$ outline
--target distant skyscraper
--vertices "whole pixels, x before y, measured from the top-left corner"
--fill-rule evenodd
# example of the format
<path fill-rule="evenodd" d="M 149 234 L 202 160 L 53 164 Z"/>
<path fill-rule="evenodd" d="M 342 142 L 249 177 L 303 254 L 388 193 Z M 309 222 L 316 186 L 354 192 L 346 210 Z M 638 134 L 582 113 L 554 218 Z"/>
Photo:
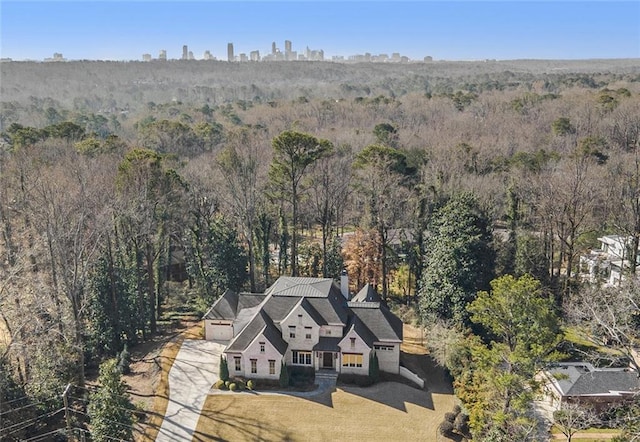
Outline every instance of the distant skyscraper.
<path fill-rule="evenodd" d="M 272 52 L 271 50 L 272 55 L 275 55 L 277 51 L 276 42 L 272 42 Z"/>
<path fill-rule="evenodd" d="M 235 58 L 234 55 L 234 50 L 233 43 L 228 43 L 227 48 L 227 52 L 228 60 L 229 62 L 233 62 Z"/>
<path fill-rule="evenodd" d="M 152 58 L 151 54 L 145 53 L 145 55 L 144 53 L 142 57 L 144 62 L 145 61 L 147 62 L 152 60 Z"/>
<path fill-rule="evenodd" d="M 285 40 L 285 60 L 291 60 L 292 58 L 292 42 L 288 40 Z"/>
<path fill-rule="evenodd" d="M 213 60 L 213 57 L 209 50 L 206 50 L 204 53 L 203 59 L 206 60 Z"/>
<path fill-rule="evenodd" d="M 183 60 L 188 60 L 188 47 L 187 45 L 183 45 L 182 61 Z"/>
<path fill-rule="evenodd" d="M 250 60 L 253 61 L 260 61 L 260 54 L 258 50 L 255 50 L 250 52 Z"/>
<path fill-rule="evenodd" d="M 158 59 L 161 60 L 166 61 L 167 59 L 167 51 L 163 49 L 164 50 L 160 50 Z"/>

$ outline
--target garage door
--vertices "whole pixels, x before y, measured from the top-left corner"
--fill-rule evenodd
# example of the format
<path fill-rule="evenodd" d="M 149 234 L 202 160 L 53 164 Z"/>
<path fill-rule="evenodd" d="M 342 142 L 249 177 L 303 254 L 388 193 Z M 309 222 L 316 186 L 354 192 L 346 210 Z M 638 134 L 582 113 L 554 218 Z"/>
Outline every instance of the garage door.
<path fill-rule="evenodd" d="M 207 332 L 207 339 L 212 340 L 220 340 L 227 341 L 233 339 L 233 329 L 232 325 L 226 324 L 209 324 Z"/>

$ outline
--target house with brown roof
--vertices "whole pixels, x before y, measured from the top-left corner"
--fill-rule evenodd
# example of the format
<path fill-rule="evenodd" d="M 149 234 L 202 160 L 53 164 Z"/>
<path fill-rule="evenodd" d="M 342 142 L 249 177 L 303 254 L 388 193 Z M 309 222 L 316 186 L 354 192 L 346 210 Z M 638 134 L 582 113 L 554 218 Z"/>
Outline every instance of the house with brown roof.
<path fill-rule="evenodd" d="M 346 290 L 341 290 L 333 280 L 326 278 L 280 277 L 264 294 L 238 293 L 228 291 L 214 303 L 204 317 L 205 339 L 228 341 L 225 352 L 231 376 L 275 379 L 279 377 L 282 361 L 289 366 L 313 367 L 316 371 L 323 370 L 339 373 L 368 374 L 370 357 L 374 352 L 378 358 L 380 370 L 392 373 L 400 373 L 400 345 L 402 341 L 402 321 L 393 314 L 381 300 L 373 288 L 367 285 L 350 300 Z"/>

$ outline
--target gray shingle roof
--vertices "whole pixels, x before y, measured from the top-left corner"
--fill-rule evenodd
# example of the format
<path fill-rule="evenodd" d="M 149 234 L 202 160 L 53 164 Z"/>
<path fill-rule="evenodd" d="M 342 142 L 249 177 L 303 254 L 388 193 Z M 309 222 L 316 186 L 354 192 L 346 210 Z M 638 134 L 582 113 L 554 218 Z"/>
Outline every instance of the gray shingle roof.
<path fill-rule="evenodd" d="M 260 309 L 250 322 L 246 326 L 231 342 L 225 351 L 232 352 L 245 350 L 254 339 L 262 333 L 269 342 L 283 355 L 289 345 L 283 340 L 280 332 L 275 326 L 263 309 Z"/>
<path fill-rule="evenodd" d="M 233 320 L 237 316 L 238 300 L 238 294 L 230 290 L 226 290 L 220 298 L 218 298 L 209 310 L 204 316 L 203 319 L 216 319 Z"/>
<path fill-rule="evenodd" d="M 264 300 L 265 296 L 264 294 L 243 293 L 238 294 L 230 290 L 226 290 L 221 297 L 217 300 L 203 317 L 205 319 L 234 320 L 243 309 L 251 308 L 257 306 Z"/>
<path fill-rule="evenodd" d="M 338 346 L 339 342 L 343 339 L 340 337 L 320 337 L 318 342 L 313 348 L 314 351 L 328 351 L 339 352 L 340 350 Z"/>
<path fill-rule="evenodd" d="M 348 318 L 348 312 L 345 307 L 345 299 L 340 295 L 336 296 L 332 295 L 325 299 L 317 298 L 307 298 L 307 300 L 323 318 L 326 324 L 339 324 L 346 325 Z"/>
<path fill-rule="evenodd" d="M 638 377 L 638 373 L 633 370 L 627 369 L 595 369 L 589 364 L 559 364 L 547 369 L 548 374 L 552 377 L 559 388 L 563 396 L 581 396 L 604 395 L 615 394 L 615 392 L 627 392 L 627 393 L 640 391 L 640 381 Z"/>
<path fill-rule="evenodd" d="M 402 341 L 403 337 L 403 325 L 401 320 L 397 317 L 385 306 L 378 303 L 361 303 L 359 307 L 350 307 L 353 312 L 371 332 L 375 337 L 377 341 Z M 369 304 L 371 306 L 363 306 Z"/>
<path fill-rule="evenodd" d="M 293 307 L 300 302 L 300 298 L 288 297 L 279 297 L 269 296 L 264 303 L 263 308 L 275 323 L 279 323 L 289 314 Z"/>

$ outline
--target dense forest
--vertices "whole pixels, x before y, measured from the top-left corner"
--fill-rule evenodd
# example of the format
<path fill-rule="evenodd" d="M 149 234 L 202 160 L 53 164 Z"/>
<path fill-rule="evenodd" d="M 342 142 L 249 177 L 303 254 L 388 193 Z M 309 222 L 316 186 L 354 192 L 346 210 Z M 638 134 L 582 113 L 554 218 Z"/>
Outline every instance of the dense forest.
<path fill-rule="evenodd" d="M 201 314 L 226 290 L 262 291 L 280 275 L 337 277 L 346 267 L 354 291 L 369 281 L 399 313 L 427 328 L 434 358 L 450 370 L 475 440 L 536 440 L 527 410 L 536 387 L 532 375 L 546 362 L 578 357 L 567 329 L 593 343 L 594 356 L 604 364 L 632 364 L 640 296 L 633 265 L 620 287 L 595 288 L 582 279 L 578 259 L 606 233 L 632 237 L 629 262 L 637 262 L 640 233 L 640 63 L 636 60 L 561 62 L 538 61 L 353 65 L 326 63 L 151 62 L 2 63 L 0 167 L 0 404 L 2 439 L 17 440 L 39 433 L 47 422 L 60 422 L 60 398 L 67 383 L 85 389 L 85 377 L 103 361 L 155 336 L 161 326 L 166 305 L 177 298 Z M 596 309 L 599 298 L 617 309 L 611 318 L 611 309 Z M 597 352 L 604 344 L 613 352 Z"/>

